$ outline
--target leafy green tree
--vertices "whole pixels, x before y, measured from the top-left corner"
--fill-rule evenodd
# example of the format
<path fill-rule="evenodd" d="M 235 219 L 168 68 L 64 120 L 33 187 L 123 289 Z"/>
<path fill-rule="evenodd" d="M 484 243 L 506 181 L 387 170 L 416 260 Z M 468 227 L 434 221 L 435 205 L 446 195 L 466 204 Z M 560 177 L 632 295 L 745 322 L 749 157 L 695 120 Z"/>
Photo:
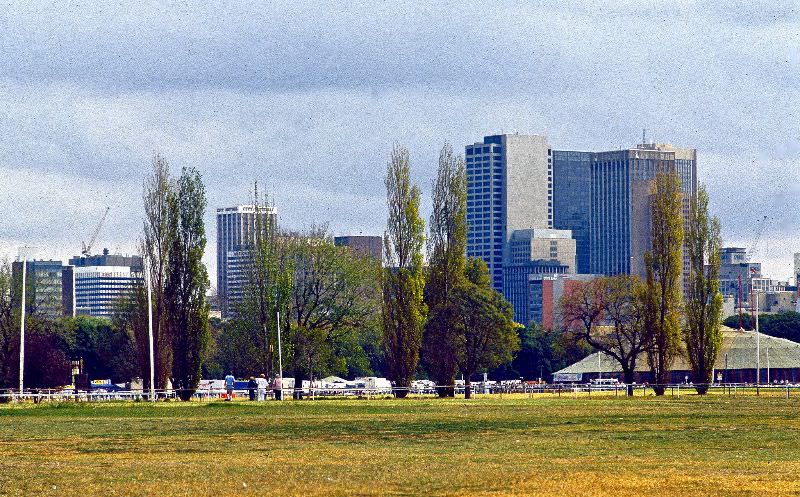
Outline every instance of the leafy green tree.
<path fill-rule="evenodd" d="M 424 299 L 429 311 L 423 334 L 422 356 L 431 378 L 436 382 L 439 397 L 454 396 L 454 382 L 457 369 L 456 352 L 455 316 L 449 312 L 446 303 L 453 290 L 463 282 L 466 259 L 466 240 L 467 234 L 466 211 L 466 175 L 463 158 L 454 154 L 451 146 L 446 142 L 440 153 L 437 177 L 433 186 L 433 209 L 429 224 L 429 235 L 427 241 L 429 262 L 424 294 Z"/>
<path fill-rule="evenodd" d="M 7 259 L 0 259 L 0 388 L 7 388 L 14 385 L 14 372 L 18 370 L 18 358 L 15 367 L 14 350 L 18 350 L 19 336 L 19 322 L 17 310 L 20 306 L 14 300 L 14 292 L 12 292 L 12 274 L 11 265 Z"/>
<path fill-rule="evenodd" d="M 26 319 L 25 354 L 25 388 L 52 388 L 67 385 L 71 382 L 71 370 L 70 359 L 67 352 L 69 345 L 63 332 L 54 321 L 33 315 L 30 319 Z M 16 354 L 19 354 L 19 341 L 17 340 Z M 15 373 L 18 374 L 18 364 Z"/>
<path fill-rule="evenodd" d="M 759 314 L 759 327 L 760 331 L 770 336 L 787 339 L 796 342 L 800 342 L 800 313 L 792 311 L 773 314 Z M 738 314 L 726 318 L 723 323 L 727 327 L 738 329 L 739 318 Z M 743 328 L 748 331 L 752 331 L 754 322 L 751 315 L 746 313 L 743 316 Z"/>
<path fill-rule="evenodd" d="M 387 192 L 388 221 L 384 241 L 384 254 L 387 266 L 383 275 L 383 316 L 384 346 L 388 377 L 398 389 L 397 396 L 401 398 L 406 396 L 418 366 L 422 334 L 422 329 L 427 311 L 423 299 L 424 279 L 422 249 L 424 241 L 424 222 L 419 215 L 420 189 L 410 181 L 409 151 L 404 148 L 395 146 L 388 166 L 385 181 Z"/>
<path fill-rule="evenodd" d="M 684 221 L 682 216 L 683 198 L 680 179 L 674 171 L 658 172 L 651 188 L 650 220 L 651 224 L 651 250 L 645 253 L 646 287 L 644 313 L 644 324 L 649 343 L 648 354 L 656 395 L 664 395 L 665 384 L 669 383 L 672 364 L 679 351 L 681 329 L 682 291 L 681 277 L 683 260 L 684 232 Z"/>
<path fill-rule="evenodd" d="M 209 307 L 206 301 L 206 293 L 209 287 L 209 278 L 202 258 L 206 244 L 205 227 L 203 218 L 207 204 L 204 187 L 199 172 L 193 168 L 183 168 L 182 173 L 170 190 L 168 197 L 168 208 L 169 242 L 167 277 L 165 290 L 168 334 L 172 339 L 172 375 L 176 392 L 182 400 L 190 400 L 201 378 L 201 366 L 204 361 L 210 333 L 208 321 Z"/>
<path fill-rule="evenodd" d="M 465 270 L 466 281 L 454 288 L 447 304 L 456 318 L 454 323 L 457 336 L 456 345 L 456 359 L 465 381 L 465 398 L 471 398 L 471 378 L 476 372 L 493 368 L 512 359 L 514 354 L 519 348 L 519 339 L 511 305 L 496 291 L 492 289 L 487 266 L 482 260 L 473 259 L 467 262 Z"/>
<path fill-rule="evenodd" d="M 691 269 L 686 302 L 686 328 L 684 332 L 686 351 L 691 366 L 696 390 L 701 395 L 707 393 L 708 383 L 712 382 L 713 370 L 716 358 L 722 343 L 722 334 L 720 326 L 722 306 L 722 297 L 719 287 L 719 275 L 721 259 L 721 245 L 720 224 L 718 218 L 710 218 L 708 210 L 708 195 L 705 188 L 701 186 L 696 199 L 692 200 L 688 227 L 687 246 Z"/>
<path fill-rule="evenodd" d="M 282 247 L 286 250 L 292 272 L 292 282 L 286 318 L 286 330 L 288 338 L 287 359 L 295 379 L 295 384 L 299 387 L 303 380 L 313 375 L 321 376 L 331 373 L 345 374 L 348 370 L 346 352 L 352 351 L 362 331 L 369 327 L 380 307 L 379 276 L 378 261 L 366 255 L 357 253 L 345 247 L 337 247 L 325 229 L 317 229 L 305 236 L 295 235 L 283 236 Z M 301 391 L 296 391 L 296 396 L 301 396 Z"/>
<path fill-rule="evenodd" d="M 240 327 L 240 334 L 249 335 L 252 347 L 249 356 L 255 369 L 252 374 L 262 373 L 270 377 L 277 366 L 277 344 L 278 314 L 287 315 L 293 280 L 291 261 L 284 238 L 279 231 L 267 195 L 259 199 L 258 184 L 254 186 L 255 208 L 255 225 L 252 246 L 247 249 L 251 256 L 247 273 L 248 279 L 246 291 L 242 302 L 235 310 L 235 324 Z"/>
<path fill-rule="evenodd" d="M 514 356 L 513 360 L 500 366 L 489 375 L 492 379 L 509 380 L 522 378 L 529 380 L 538 378 L 546 382 L 553 373 L 580 360 L 590 353 L 591 349 L 584 341 L 574 340 L 572 336 L 567 333 L 547 330 L 531 322 L 529 327 L 521 327 L 517 330 L 520 342 L 520 349 Z"/>
<path fill-rule="evenodd" d="M 139 373 L 134 340 L 132 335 L 125 327 L 118 327 L 109 319 L 80 315 L 73 318 L 65 318 L 59 321 L 58 325 L 63 331 L 68 347 L 64 352 L 72 359 L 82 359 L 84 371 L 90 379 L 110 379 L 116 383 L 129 381 Z"/>

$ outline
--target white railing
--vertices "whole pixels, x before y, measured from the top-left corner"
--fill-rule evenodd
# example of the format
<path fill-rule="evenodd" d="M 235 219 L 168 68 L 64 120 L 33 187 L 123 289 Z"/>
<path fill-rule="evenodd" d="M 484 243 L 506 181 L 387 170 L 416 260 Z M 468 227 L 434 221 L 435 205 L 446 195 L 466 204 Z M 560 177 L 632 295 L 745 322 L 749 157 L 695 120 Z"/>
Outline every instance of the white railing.
<path fill-rule="evenodd" d="M 625 385 L 614 385 L 577 383 L 569 384 L 537 384 L 527 383 L 505 384 L 488 384 L 476 383 L 471 386 L 471 395 L 476 398 L 501 398 L 505 395 L 522 394 L 531 397 L 554 397 L 558 398 L 599 397 L 653 396 L 658 385 L 643 384 Z M 44 402 L 86 402 L 176 400 L 178 396 L 176 390 L 155 390 L 155 399 L 149 399 L 149 390 L 129 390 L 107 391 L 103 390 L 81 391 L 57 389 L 27 389 L 21 394 L 16 389 L 0 389 L 0 403 L 19 402 L 39 403 Z M 402 392 L 413 398 L 432 398 L 437 396 L 437 386 L 427 386 L 420 388 L 392 388 L 334 387 L 293 389 L 287 388 L 282 389 L 282 398 L 289 399 L 301 397 L 306 399 L 345 398 L 369 399 L 392 398 Z M 707 385 L 707 395 L 787 397 L 800 396 L 800 384 L 746 384 L 740 383 L 720 384 Z M 192 400 L 203 402 L 228 400 L 225 389 L 200 389 L 193 393 Z M 663 385 L 664 396 L 673 397 L 696 393 L 695 385 L 681 383 Z M 234 389 L 233 400 L 250 400 L 249 389 Z M 279 397 L 278 390 L 269 389 L 265 393 L 264 400 L 273 400 Z M 464 395 L 465 386 L 459 385 L 455 387 L 456 396 Z M 254 398 L 259 398 L 257 390 Z"/>

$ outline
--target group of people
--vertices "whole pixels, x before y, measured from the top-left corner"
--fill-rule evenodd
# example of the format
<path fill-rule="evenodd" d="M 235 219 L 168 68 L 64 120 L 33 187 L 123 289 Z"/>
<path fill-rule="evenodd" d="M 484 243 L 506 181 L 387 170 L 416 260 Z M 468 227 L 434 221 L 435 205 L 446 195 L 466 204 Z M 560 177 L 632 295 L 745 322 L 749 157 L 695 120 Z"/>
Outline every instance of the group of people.
<path fill-rule="evenodd" d="M 259 401 L 264 401 L 266 397 L 266 392 L 268 383 L 264 374 L 262 374 L 257 377 L 250 376 L 248 383 L 248 390 L 249 400 L 252 401 L 258 400 Z"/>
<path fill-rule="evenodd" d="M 247 386 L 249 400 L 254 401 L 264 401 L 266 398 L 266 392 L 270 384 L 263 373 L 257 377 L 250 376 Z M 233 400 L 236 380 L 233 373 L 229 373 L 224 380 L 226 394 L 225 395 L 225 401 Z M 277 377 L 272 387 L 274 393 L 275 399 L 281 399 L 282 393 L 280 386 L 281 382 Z"/>

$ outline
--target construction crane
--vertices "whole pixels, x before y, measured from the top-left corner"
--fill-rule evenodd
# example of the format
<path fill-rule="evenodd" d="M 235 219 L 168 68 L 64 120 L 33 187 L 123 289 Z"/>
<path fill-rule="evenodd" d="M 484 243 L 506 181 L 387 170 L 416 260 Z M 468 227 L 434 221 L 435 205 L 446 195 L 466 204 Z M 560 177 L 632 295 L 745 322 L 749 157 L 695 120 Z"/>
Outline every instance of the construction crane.
<path fill-rule="evenodd" d="M 757 226 L 753 241 L 750 247 L 747 252 L 747 261 L 750 262 L 751 261 L 756 249 L 766 227 L 768 219 L 768 216 L 764 215 Z"/>
<path fill-rule="evenodd" d="M 101 228 L 109 211 L 110 207 L 106 207 L 106 208 L 91 237 L 88 243 L 82 241 L 82 253 L 85 257 L 91 255 L 91 249 L 95 242 Z"/>

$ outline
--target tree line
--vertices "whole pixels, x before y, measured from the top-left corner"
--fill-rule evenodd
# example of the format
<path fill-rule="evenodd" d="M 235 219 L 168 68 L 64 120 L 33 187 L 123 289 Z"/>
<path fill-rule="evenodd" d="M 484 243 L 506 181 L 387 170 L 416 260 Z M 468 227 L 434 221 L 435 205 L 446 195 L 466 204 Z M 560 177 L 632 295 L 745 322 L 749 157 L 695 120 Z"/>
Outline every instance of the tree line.
<path fill-rule="evenodd" d="M 564 295 L 560 303 L 566 330 L 577 340 L 581 340 L 615 360 L 622 370 L 625 383 L 633 383 L 635 370 L 641 360 L 645 358 L 656 395 L 663 395 L 665 386 L 669 383 L 674 360 L 680 354 L 684 354 L 690 365 L 698 393 L 706 393 L 706 384 L 711 382 L 714 363 L 722 343 L 721 321 L 722 297 L 719 288 L 721 241 L 719 220 L 709 215 L 707 191 L 701 186 L 696 196 L 689 198 L 682 192 L 680 179 L 674 171 L 660 171 L 652 183 L 649 201 L 651 230 L 651 248 L 644 255 L 645 278 L 628 275 L 604 277 L 593 280 Z M 684 264 L 688 266 L 687 280 L 683 282 Z M 684 220 L 683 211 L 688 202 L 688 220 Z"/>
<path fill-rule="evenodd" d="M 201 378 L 219 378 L 226 374 L 276 376 L 279 367 L 297 383 L 333 374 L 349 376 L 388 376 L 404 397 L 416 377 L 432 379 L 441 397 L 454 396 L 456 376 L 463 375 L 467 397 L 471 394 L 471 378 L 483 371 L 501 379 L 544 377 L 598 349 L 619 362 L 626 383 L 632 383 L 638 360 L 646 360 L 657 388 L 667 382 L 676 355 L 686 354 L 697 384 L 710 377 L 721 342 L 720 320 L 721 300 L 718 284 L 720 245 L 719 222 L 708 214 L 708 195 L 702 186 L 695 198 L 685 198 L 677 174 L 663 170 L 654 179 L 649 202 L 652 246 L 645 257 L 646 278 L 625 275 L 602 277 L 570 288 L 559 304 L 562 326 L 553 331 L 515 324 L 511 305 L 492 287 L 485 263 L 466 257 L 467 222 L 466 215 L 467 184 L 464 160 L 446 143 L 439 154 L 437 173 L 432 186 L 432 210 L 427 224 L 420 215 L 421 189 L 411 181 L 410 153 L 398 145 L 392 150 L 384 177 L 388 213 L 382 261 L 337 245 L 325 225 L 294 233 L 280 228 L 271 216 L 270 196 L 253 187 L 254 219 L 251 241 L 242 253 L 246 285 L 241 299 L 231 303 L 231 320 L 209 319 L 208 276 L 201 259 L 206 243 L 203 215 L 207 202 L 200 172 L 186 167 L 175 177 L 164 158 L 156 154 L 144 186 L 144 218 L 140 249 L 145 261 L 143 280 L 150 281 L 155 360 L 155 388 L 165 388 L 170 381 L 183 399 L 190 398 Z M 112 321 L 80 316 L 51 322 L 34 313 L 29 319 L 29 367 L 53 370 L 29 377 L 29 386 L 63 385 L 72 358 L 82 357 L 91 375 L 124 381 L 135 375 L 149 381 L 148 292 L 144 283 L 119 304 Z M 18 303 L 13 302 L 10 265 L 0 265 L 0 386 L 13 386 L 16 373 L 14 355 L 18 349 Z M 689 269 L 686 282 L 681 275 L 685 263 Z M 681 213 L 688 208 L 688 223 Z"/>

